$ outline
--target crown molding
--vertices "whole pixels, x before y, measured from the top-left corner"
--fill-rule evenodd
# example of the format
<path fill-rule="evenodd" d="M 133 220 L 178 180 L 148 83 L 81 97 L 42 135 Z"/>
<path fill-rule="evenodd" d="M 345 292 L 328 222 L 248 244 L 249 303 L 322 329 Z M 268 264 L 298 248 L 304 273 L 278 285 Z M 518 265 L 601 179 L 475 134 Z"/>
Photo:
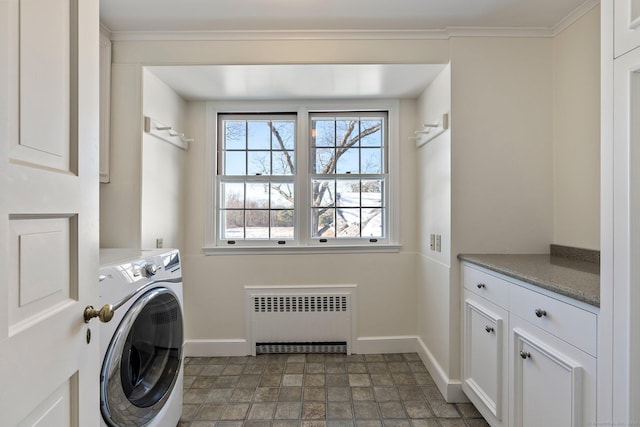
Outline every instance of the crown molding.
<path fill-rule="evenodd" d="M 510 38 L 519 37 L 552 37 L 553 35 L 552 29 L 541 27 L 448 27 L 447 30 L 448 38 L 457 37 L 506 37 Z"/>
<path fill-rule="evenodd" d="M 553 28 L 553 34 L 554 36 L 560 33 L 577 21 L 594 8 L 600 5 L 600 0 L 587 0 L 581 5 L 564 18 L 557 24 Z"/>
<path fill-rule="evenodd" d="M 294 30 L 290 31 L 282 30 L 273 30 L 269 31 L 111 31 L 111 39 L 115 41 L 219 41 L 253 41 L 276 40 L 445 40 L 449 37 L 446 30 L 383 30 L 379 31 L 363 30 L 338 30 L 334 31 Z"/>
<path fill-rule="evenodd" d="M 600 4 L 600 0 L 587 0 L 555 25 L 551 27 L 448 27 L 444 29 L 426 30 L 302 30 L 204 31 L 114 31 L 101 24 L 101 32 L 107 32 L 112 41 L 254 41 L 277 40 L 445 40 L 455 37 L 554 37 L 574 23 L 591 10 Z"/>
<path fill-rule="evenodd" d="M 101 22 L 100 23 L 100 27 L 99 29 L 101 37 L 105 37 L 109 39 L 112 39 L 113 32 L 105 25 Z"/>

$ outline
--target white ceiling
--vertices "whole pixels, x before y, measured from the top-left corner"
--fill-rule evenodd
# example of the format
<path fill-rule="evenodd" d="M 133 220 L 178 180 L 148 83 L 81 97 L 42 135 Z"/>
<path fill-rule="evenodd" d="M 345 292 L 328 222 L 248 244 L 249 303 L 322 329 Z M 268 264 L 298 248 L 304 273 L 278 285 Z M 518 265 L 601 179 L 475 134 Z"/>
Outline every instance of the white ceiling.
<path fill-rule="evenodd" d="M 584 0 L 100 0 L 100 21 L 115 35 L 160 32 L 194 32 L 371 31 L 405 31 L 440 30 L 457 27 L 551 29 L 574 11 L 596 0 Z M 212 66 L 164 66 L 148 67 L 185 99 L 278 99 L 416 97 L 443 67 L 438 65 L 413 64 L 393 65 L 338 65 L 324 64 L 320 65 L 234 65 Z"/>
<path fill-rule="evenodd" d="M 585 2 L 585 0 L 100 0 L 100 15 L 102 23 L 112 31 L 260 31 L 285 30 L 414 30 L 444 29 L 448 27 L 506 27 L 551 28 Z"/>
<path fill-rule="evenodd" d="M 296 99 L 312 99 L 329 98 L 334 99 L 357 98 L 413 98 L 419 95 L 442 69 L 445 65 L 421 64 L 315 64 L 313 65 L 230 65 L 208 66 L 155 66 L 147 68 L 185 99 L 192 100 Z"/>

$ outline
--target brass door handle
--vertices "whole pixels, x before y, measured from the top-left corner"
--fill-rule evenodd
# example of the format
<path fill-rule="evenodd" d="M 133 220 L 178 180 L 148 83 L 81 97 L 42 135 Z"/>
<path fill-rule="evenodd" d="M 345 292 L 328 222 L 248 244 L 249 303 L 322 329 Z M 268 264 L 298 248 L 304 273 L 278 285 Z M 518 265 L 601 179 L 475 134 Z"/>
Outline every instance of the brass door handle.
<path fill-rule="evenodd" d="M 87 323 L 94 317 L 98 317 L 101 322 L 106 323 L 110 321 L 114 317 L 115 308 L 110 304 L 106 304 L 97 310 L 92 306 L 87 306 L 84 311 L 84 322 Z"/>

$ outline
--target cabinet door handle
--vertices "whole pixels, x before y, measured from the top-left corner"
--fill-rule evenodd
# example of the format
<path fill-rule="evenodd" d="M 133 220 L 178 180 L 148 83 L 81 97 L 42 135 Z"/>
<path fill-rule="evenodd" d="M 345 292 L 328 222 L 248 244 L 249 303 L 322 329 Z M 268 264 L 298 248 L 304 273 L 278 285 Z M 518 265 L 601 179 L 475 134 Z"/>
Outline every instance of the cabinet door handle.
<path fill-rule="evenodd" d="M 491 333 L 494 332 L 494 328 L 489 326 L 485 326 L 485 330 L 487 333 Z"/>
<path fill-rule="evenodd" d="M 536 308 L 535 310 L 535 314 L 538 318 L 542 318 L 542 317 L 547 315 L 547 314 L 546 310 L 540 309 L 541 308 Z"/>
<path fill-rule="evenodd" d="M 477 286 L 478 289 L 482 289 L 486 287 L 484 283 L 478 283 Z"/>
<path fill-rule="evenodd" d="M 531 357 L 531 354 L 528 352 L 526 352 L 522 350 L 521 349 L 520 354 L 519 352 L 521 358 L 526 360 L 526 359 Z"/>

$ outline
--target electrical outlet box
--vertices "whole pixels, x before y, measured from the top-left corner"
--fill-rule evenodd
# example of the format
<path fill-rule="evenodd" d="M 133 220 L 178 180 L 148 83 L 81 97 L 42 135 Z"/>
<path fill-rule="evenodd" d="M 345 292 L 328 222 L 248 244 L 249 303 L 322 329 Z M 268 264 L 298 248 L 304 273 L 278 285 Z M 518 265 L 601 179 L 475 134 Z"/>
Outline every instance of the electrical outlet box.
<path fill-rule="evenodd" d="M 437 234 L 439 235 L 435 235 L 435 251 L 437 252 L 441 252 L 441 235 Z"/>
<path fill-rule="evenodd" d="M 430 248 L 431 250 L 435 250 L 435 234 L 430 234 Z"/>
<path fill-rule="evenodd" d="M 156 248 L 163 248 L 163 238 L 156 238 Z"/>

